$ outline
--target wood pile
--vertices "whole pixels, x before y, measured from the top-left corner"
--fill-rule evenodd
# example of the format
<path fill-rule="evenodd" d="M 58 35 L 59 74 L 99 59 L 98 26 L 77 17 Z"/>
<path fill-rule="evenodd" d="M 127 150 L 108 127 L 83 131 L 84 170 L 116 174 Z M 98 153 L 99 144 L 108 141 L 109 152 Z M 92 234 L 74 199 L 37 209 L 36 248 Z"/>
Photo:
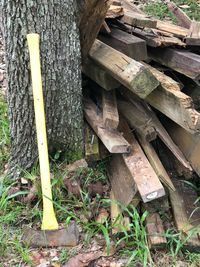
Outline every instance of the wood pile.
<path fill-rule="evenodd" d="M 146 15 L 141 11 L 129 0 L 112 0 L 109 9 L 100 12 L 101 27 L 96 27 L 90 38 L 91 49 L 89 51 L 87 43 L 88 57 L 84 58 L 82 70 L 87 84 L 84 94 L 84 110 L 86 122 L 85 131 L 85 144 L 86 158 L 90 161 L 95 161 L 109 156 L 108 173 L 111 185 L 111 198 L 113 202 L 111 209 L 111 217 L 116 218 L 130 203 L 137 207 L 140 203 L 142 208 L 149 211 L 149 215 L 146 220 L 150 248 L 164 247 L 167 242 L 165 233 L 166 227 L 158 211 L 164 205 L 163 211 L 169 212 L 173 211 L 175 225 L 185 239 L 185 245 L 191 249 L 200 249 L 199 229 L 195 227 L 200 223 L 200 212 L 195 203 L 197 196 L 187 184 L 170 173 L 163 157 L 170 158 L 169 162 L 181 170 L 181 174 L 190 179 L 195 174 L 200 176 L 200 160 L 199 156 L 200 142 L 200 52 L 200 22 L 193 21 L 171 1 L 164 1 L 177 18 L 179 26 L 155 19 Z M 165 152 L 158 151 L 156 144 L 161 144 Z M 109 1 L 100 1 L 105 5 Z M 97 38 L 98 28 L 100 32 Z M 117 228 L 112 231 L 118 232 Z"/>

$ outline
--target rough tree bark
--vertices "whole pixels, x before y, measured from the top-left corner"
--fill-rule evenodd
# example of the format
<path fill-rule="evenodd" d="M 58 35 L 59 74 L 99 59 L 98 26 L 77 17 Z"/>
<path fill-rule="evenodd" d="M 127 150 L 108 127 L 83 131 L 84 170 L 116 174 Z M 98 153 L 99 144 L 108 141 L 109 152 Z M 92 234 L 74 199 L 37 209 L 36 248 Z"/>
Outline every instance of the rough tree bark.
<path fill-rule="evenodd" d="M 23 169 L 28 169 L 32 167 L 37 158 L 38 152 L 37 153 L 36 137 L 33 108 L 33 101 L 30 78 L 29 59 L 26 38 L 26 33 L 36 32 L 40 34 L 41 40 L 41 57 L 43 81 L 43 88 L 45 99 L 45 103 L 48 138 L 48 142 L 51 147 L 65 149 L 80 154 L 83 152 L 83 126 L 82 103 L 81 74 L 81 59 L 79 35 L 77 24 L 77 10 L 76 1 L 72 0 L 22 0 L 18 1 L 8 0 L 3 0 L 2 4 L 3 10 L 3 22 L 4 26 L 7 62 L 8 90 L 7 95 L 8 99 L 12 149 L 11 153 L 10 168 L 13 177 L 18 177 Z"/>

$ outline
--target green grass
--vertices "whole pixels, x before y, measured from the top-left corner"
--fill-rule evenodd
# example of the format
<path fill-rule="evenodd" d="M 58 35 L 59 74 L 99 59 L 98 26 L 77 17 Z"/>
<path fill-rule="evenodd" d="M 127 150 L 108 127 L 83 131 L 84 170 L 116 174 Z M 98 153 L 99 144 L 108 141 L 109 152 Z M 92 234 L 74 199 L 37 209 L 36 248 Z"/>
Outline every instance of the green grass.
<path fill-rule="evenodd" d="M 160 1 L 154 2 L 148 1 L 144 8 L 145 13 L 147 13 L 147 14 L 155 17 L 162 20 L 167 17 L 170 17 L 174 23 L 176 23 L 176 19 L 174 15 L 168 10 L 167 6 Z M 196 19 L 194 20 L 200 21 L 200 6 L 197 2 L 196 0 L 174 0 L 173 2 L 177 4 L 178 6 L 181 5 L 187 5 L 190 7 L 182 10 L 192 19 Z"/>

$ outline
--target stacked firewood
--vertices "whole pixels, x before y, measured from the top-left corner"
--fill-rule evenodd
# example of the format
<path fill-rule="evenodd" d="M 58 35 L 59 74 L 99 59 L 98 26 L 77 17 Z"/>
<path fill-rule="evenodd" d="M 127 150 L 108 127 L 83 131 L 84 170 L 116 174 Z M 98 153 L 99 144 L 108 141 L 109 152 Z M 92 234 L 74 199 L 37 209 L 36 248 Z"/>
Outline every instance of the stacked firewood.
<path fill-rule="evenodd" d="M 171 153 L 171 161 L 178 160 L 179 172 L 186 173 L 189 177 L 193 177 L 193 171 L 200 176 L 200 159 L 198 153 L 200 146 L 200 118 L 198 96 L 200 73 L 200 57 L 199 53 L 200 39 L 200 22 L 193 21 L 180 9 L 173 3 L 169 1 L 164 1 L 177 18 L 179 26 L 147 16 L 128 0 L 112 1 L 109 9 L 105 8 L 98 28 L 100 32 L 96 40 L 93 33 L 94 41 L 86 59 L 83 63 L 83 74 L 91 81 L 84 95 L 84 112 L 87 123 L 85 131 L 85 143 L 86 157 L 90 160 L 98 160 L 106 155 L 110 156 L 108 171 L 112 189 L 111 198 L 120 203 L 125 207 L 131 203 L 136 206 L 142 202 L 143 208 L 151 211 L 146 222 L 149 235 L 149 244 L 154 247 L 166 244 L 163 223 L 154 203 L 161 203 L 163 199 L 169 199 L 165 195 L 169 196 L 176 226 L 185 236 L 200 222 L 200 213 L 198 209 L 192 213 L 196 196 L 194 192 L 181 181 L 170 176 L 154 146 L 155 140 L 159 140 L 166 145 L 166 154 Z M 191 247 L 200 247 L 199 235 L 195 232 L 187 246 Z M 114 216 L 120 212 L 120 208 L 115 206 Z"/>

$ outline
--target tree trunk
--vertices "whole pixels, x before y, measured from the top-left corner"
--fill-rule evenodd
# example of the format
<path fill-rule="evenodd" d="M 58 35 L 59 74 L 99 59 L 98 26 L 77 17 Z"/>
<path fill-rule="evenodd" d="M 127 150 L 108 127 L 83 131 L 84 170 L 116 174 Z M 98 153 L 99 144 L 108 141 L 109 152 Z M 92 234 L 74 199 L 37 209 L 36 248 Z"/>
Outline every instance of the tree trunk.
<path fill-rule="evenodd" d="M 79 35 L 77 24 L 77 10 L 76 1 L 70 0 L 36 0 L 32 1 L 26 0 L 17 1 L 9 0 L 3 0 L 3 11 L 7 64 L 8 86 L 8 97 L 10 126 L 11 134 L 11 143 L 12 147 L 11 152 L 10 169 L 12 176 L 18 177 L 22 170 L 26 170 L 31 168 L 35 162 L 38 156 L 36 141 L 36 135 L 33 106 L 33 99 L 30 78 L 29 58 L 26 38 L 26 34 L 35 32 L 40 34 L 41 40 L 40 46 L 43 82 L 43 88 L 45 100 L 45 107 L 48 139 L 49 147 L 59 149 L 64 149 L 81 156 L 83 149 L 83 125 L 82 102 L 81 73 L 81 59 Z"/>

